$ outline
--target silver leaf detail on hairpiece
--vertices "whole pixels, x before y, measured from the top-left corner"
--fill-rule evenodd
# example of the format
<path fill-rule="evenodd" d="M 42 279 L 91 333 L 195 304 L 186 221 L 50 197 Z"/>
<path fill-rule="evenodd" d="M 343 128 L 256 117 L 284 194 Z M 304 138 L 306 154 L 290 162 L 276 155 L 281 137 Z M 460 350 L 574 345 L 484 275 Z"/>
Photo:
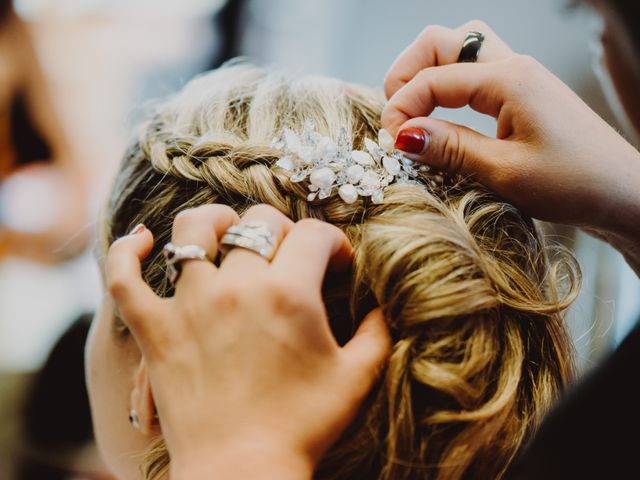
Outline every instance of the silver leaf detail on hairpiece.
<path fill-rule="evenodd" d="M 369 138 L 364 139 L 364 150 L 353 150 L 351 140 L 346 129 L 342 128 L 336 141 L 317 132 L 313 121 L 306 121 L 302 132 L 297 133 L 288 128 L 284 129 L 280 138 L 275 138 L 272 142 L 271 147 L 282 152 L 283 156 L 276 162 L 276 166 L 288 172 L 290 181 L 296 183 L 308 180 L 308 201 L 321 200 L 330 197 L 335 190 L 344 202 L 348 204 L 355 203 L 359 197 L 370 197 L 372 202 L 378 204 L 384 201 L 384 188 L 393 183 L 404 183 L 421 184 L 420 178 L 429 173 L 429 168 L 415 163 L 394 147 L 393 137 L 384 129 L 379 131 L 377 142 Z"/>

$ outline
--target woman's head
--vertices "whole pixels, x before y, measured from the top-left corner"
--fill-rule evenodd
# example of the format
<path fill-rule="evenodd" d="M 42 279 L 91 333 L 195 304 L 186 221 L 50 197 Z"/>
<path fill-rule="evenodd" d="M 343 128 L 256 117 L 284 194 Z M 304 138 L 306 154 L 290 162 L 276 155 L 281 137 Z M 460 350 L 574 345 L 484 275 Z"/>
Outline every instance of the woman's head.
<path fill-rule="evenodd" d="M 102 250 L 141 221 L 153 232 L 157 244 L 143 265 L 145 279 L 160 296 L 173 294 L 165 276 L 162 246 L 169 241 L 173 219 L 181 210 L 208 203 L 224 203 L 241 213 L 253 204 L 269 203 L 294 220 L 313 216 L 344 229 L 356 252 L 351 278 L 327 277 L 324 294 L 332 329 L 341 344 L 350 337 L 363 314 L 377 304 L 381 305 L 395 342 L 386 373 L 343 438 L 328 452 L 318 469 L 318 478 L 458 478 L 470 470 L 479 478 L 495 478 L 504 470 L 520 444 L 530 435 L 544 411 L 557 396 L 571 373 L 570 349 L 560 314 L 574 296 L 578 274 L 573 260 L 558 253 L 550 259 L 531 220 L 476 185 L 455 186 L 393 184 L 386 189 L 384 203 L 377 205 L 364 197 L 349 205 L 336 196 L 307 202 L 307 190 L 274 164 L 281 153 L 269 146 L 285 127 L 301 132 L 305 120 L 314 120 L 317 132 L 336 139 L 344 127 L 358 149 L 366 137 L 376 138 L 384 98 L 375 91 L 331 79 L 314 77 L 294 78 L 241 64 L 220 69 L 192 81 L 179 95 L 160 105 L 126 154 L 106 209 L 102 229 Z M 169 458 L 160 438 L 141 435 L 128 425 L 126 418 L 131 399 L 140 392 L 144 373 L 135 341 L 122 332 L 107 303 L 95 323 L 89 346 L 89 385 L 98 440 L 107 461 L 123 476 L 131 476 L 146 449 L 146 478 L 162 478 Z"/>

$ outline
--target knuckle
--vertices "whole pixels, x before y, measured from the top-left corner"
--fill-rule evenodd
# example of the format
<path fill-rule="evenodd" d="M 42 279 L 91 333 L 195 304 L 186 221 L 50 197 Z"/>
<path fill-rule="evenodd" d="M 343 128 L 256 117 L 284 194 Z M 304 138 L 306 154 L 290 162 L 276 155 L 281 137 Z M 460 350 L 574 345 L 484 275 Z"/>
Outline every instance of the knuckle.
<path fill-rule="evenodd" d="M 277 303 L 284 303 L 291 299 L 293 291 L 293 286 L 288 283 L 284 280 L 279 278 L 270 278 L 262 285 L 260 290 L 265 292 L 267 296 Z"/>
<path fill-rule="evenodd" d="M 447 35 L 451 30 L 443 26 L 437 25 L 429 25 L 423 29 L 419 35 L 420 42 L 430 43 L 442 38 Z"/>
<path fill-rule="evenodd" d="M 264 204 L 258 204 L 249 208 L 243 216 L 243 219 L 267 222 L 272 227 L 279 227 L 281 228 L 291 220 L 282 212 L 273 206 Z"/>
<path fill-rule="evenodd" d="M 129 287 L 128 282 L 125 276 L 121 274 L 117 273 L 112 273 L 107 280 L 107 289 L 116 302 L 126 296 Z"/>
<path fill-rule="evenodd" d="M 486 34 L 493 31 L 489 25 L 485 22 L 481 20 L 477 19 L 472 19 L 474 20 L 469 21 L 462 26 L 462 29 L 479 31 L 484 34 Z"/>
<path fill-rule="evenodd" d="M 447 134 L 444 138 L 442 148 L 442 160 L 443 170 L 451 173 L 455 173 L 461 171 L 465 157 L 465 148 L 461 140 L 459 132 L 455 129 L 453 129 L 447 133 Z"/>
<path fill-rule="evenodd" d="M 406 98 L 412 100 L 422 92 L 431 92 L 432 85 L 431 84 L 435 75 L 434 70 L 430 68 L 423 68 L 417 73 L 412 81 L 412 83 L 407 89 Z"/>
<path fill-rule="evenodd" d="M 196 209 L 190 208 L 189 209 L 183 210 L 176 215 L 173 222 L 173 230 L 181 229 L 187 226 L 192 222 Z"/>
<path fill-rule="evenodd" d="M 196 210 L 200 210 L 204 213 L 213 217 L 220 217 L 237 218 L 237 214 L 234 209 L 227 205 L 219 204 L 208 204 L 197 208 Z"/>
<path fill-rule="evenodd" d="M 300 229 L 306 233 L 313 235 L 325 235 L 332 232 L 334 228 L 338 228 L 332 225 L 317 219 L 311 218 L 306 218 L 297 222 L 296 227 Z"/>
<path fill-rule="evenodd" d="M 433 70 L 428 68 L 423 68 L 416 74 L 415 78 L 416 82 L 421 84 L 429 81 L 433 74 Z"/>
<path fill-rule="evenodd" d="M 273 218 L 279 218 L 284 216 L 279 210 L 274 207 L 270 205 L 264 204 L 256 204 L 258 205 L 251 206 L 246 212 L 243 217 L 254 218 L 262 218 L 266 219 Z"/>
<path fill-rule="evenodd" d="M 214 289 L 212 289 L 210 296 L 210 301 L 215 311 L 221 314 L 229 313 L 237 310 L 241 304 L 243 297 L 251 298 L 253 296 L 249 293 L 252 289 L 251 284 L 248 283 L 243 285 L 238 281 L 229 281 L 219 285 Z"/>
<path fill-rule="evenodd" d="M 314 310 L 314 303 L 310 297 L 309 293 L 293 285 L 285 279 L 277 278 L 271 278 L 261 289 L 264 295 L 268 297 L 269 304 L 273 307 L 274 311 L 283 316 L 295 316 L 303 314 L 307 314 Z"/>

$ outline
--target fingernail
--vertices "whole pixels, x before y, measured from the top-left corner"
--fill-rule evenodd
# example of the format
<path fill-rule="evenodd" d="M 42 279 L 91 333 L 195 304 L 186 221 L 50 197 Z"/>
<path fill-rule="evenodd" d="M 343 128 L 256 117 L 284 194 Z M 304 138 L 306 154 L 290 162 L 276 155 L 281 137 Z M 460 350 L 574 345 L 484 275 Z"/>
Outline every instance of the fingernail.
<path fill-rule="evenodd" d="M 422 154 L 426 152 L 430 142 L 430 135 L 423 129 L 415 127 L 412 127 L 401 130 L 398 134 L 395 143 L 396 148 L 407 153 L 414 154 Z"/>
<path fill-rule="evenodd" d="M 129 235 L 135 235 L 140 233 L 144 231 L 146 227 L 145 226 L 143 223 L 138 223 L 129 233 Z"/>

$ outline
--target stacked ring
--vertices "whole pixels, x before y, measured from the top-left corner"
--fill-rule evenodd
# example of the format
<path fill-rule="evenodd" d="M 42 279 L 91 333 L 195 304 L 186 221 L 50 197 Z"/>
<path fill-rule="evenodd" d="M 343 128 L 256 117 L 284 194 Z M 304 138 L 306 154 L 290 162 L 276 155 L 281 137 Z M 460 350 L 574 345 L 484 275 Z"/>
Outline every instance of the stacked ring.
<path fill-rule="evenodd" d="M 181 266 L 182 262 L 189 260 L 202 260 L 211 262 L 211 260 L 204 249 L 197 245 L 177 246 L 170 242 L 164 246 L 163 251 L 166 260 L 167 270 L 167 276 L 170 282 L 175 285 L 179 278 L 182 270 Z"/>
<path fill-rule="evenodd" d="M 273 258 L 276 250 L 275 240 L 267 223 L 255 221 L 232 226 L 225 233 L 221 240 L 221 250 L 223 254 L 227 254 L 231 249 L 238 247 L 252 251 L 258 254 L 269 261 Z"/>

